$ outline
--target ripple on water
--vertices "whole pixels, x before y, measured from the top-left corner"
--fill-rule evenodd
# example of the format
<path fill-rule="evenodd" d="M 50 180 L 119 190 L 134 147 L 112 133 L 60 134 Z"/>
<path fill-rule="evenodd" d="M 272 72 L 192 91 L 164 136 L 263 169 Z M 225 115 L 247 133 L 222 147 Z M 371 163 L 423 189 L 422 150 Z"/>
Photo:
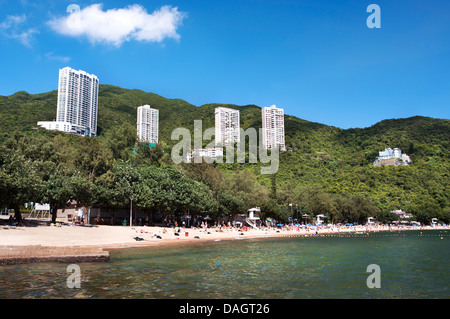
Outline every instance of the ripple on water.
<path fill-rule="evenodd" d="M 290 298 L 450 298 L 448 288 L 450 284 L 447 269 L 450 259 L 449 254 L 441 252 L 449 251 L 449 241 L 433 236 L 419 238 L 412 236 L 392 237 L 374 236 L 370 238 L 335 237 L 256 239 L 202 243 L 194 246 L 172 247 L 153 247 L 111 251 L 111 261 L 107 263 L 80 263 L 82 280 L 81 289 L 67 289 L 67 265 L 58 263 L 3 266 L 0 275 L 0 298 L 206 298 L 271 298 L 275 299 Z M 369 264 L 378 264 L 381 269 L 381 289 L 369 289 L 365 283 L 369 274 L 366 270 Z"/>

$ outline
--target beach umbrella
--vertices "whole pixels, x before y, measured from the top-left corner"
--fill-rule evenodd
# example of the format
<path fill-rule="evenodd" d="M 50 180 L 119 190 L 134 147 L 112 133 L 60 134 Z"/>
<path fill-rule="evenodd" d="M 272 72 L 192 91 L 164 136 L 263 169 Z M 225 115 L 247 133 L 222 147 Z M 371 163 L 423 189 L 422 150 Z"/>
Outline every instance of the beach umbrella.
<path fill-rule="evenodd" d="M 311 226 L 311 224 L 309 223 L 306 224 L 309 226 Z"/>

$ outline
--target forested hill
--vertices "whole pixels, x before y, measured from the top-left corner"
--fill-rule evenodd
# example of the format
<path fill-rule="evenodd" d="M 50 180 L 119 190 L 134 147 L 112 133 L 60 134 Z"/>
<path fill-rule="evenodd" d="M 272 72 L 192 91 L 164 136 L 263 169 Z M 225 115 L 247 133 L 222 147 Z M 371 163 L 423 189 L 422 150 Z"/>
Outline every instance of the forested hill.
<path fill-rule="evenodd" d="M 450 121 L 446 119 L 436 119 L 418 116 L 410 118 L 385 120 L 367 128 L 341 129 L 300 119 L 286 114 L 285 118 L 286 140 L 287 147 L 295 152 L 312 155 L 313 154 L 332 155 L 349 161 L 353 164 L 365 164 L 373 162 L 378 153 L 386 147 L 400 148 L 415 160 L 427 160 L 428 156 L 448 157 L 450 130 Z M 180 99 L 168 99 L 152 93 L 147 93 L 140 90 L 131 90 L 109 85 L 100 85 L 99 96 L 98 134 L 101 139 L 115 129 L 126 124 L 136 127 L 137 107 L 148 104 L 160 111 L 160 140 L 168 147 L 177 142 L 170 139 L 172 131 L 179 126 L 193 131 L 194 120 L 202 120 L 203 130 L 214 126 L 214 107 L 223 106 L 240 110 L 241 126 L 244 130 L 252 126 L 257 129 L 261 127 L 261 107 L 253 105 L 240 106 L 225 104 L 208 104 L 198 107 Z M 57 90 L 34 95 L 21 91 L 9 96 L 0 96 L 0 134 L 4 135 L 15 130 L 26 132 L 35 127 L 38 121 L 50 121 L 56 118 Z"/>
<path fill-rule="evenodd" d="M 347 219 L 341 216 L 343 211 L 354 211 L 357 205 L 370 205 L 362 209 L 370 211 L 373 207 L 381 215 L 393 209 L 401 209 L 418 214 L 435 215 L 444 220 L 450 215 L 449 186 L 449 155 L 450 123 L 449 119 L 437 119 L 419 116 L 403 119 L 393 119 L 385 120 L 367 128 L 343 129 L 312 122 L 286 115 L 285 122 L 287 152 L 281 154 L 279 171 L 275 176 L 259 175 L 259 165 L 245 164 L 221 164 L 213 167 L 226 175 L 237 171 L 251 173 L 257 178 L 257 182 L 282 206 L 289 202 L 301 203 L 304 210 L 316 214 L 322 211 L 334 220 Z M 179 126 L 193 131 L 194 120 L 203 120 L 203 130 L 214 126 L 214 107 L 223 106 L 240 110 L 241 125 L 243 129 L 261 127 L 261 107 L 254 105 L 241 106 L 222 104 L 211 104 L 195 106 L 181 99 L 168 99 L 155 94 L 108 85 L 99 85 L 98 141 L 107 148 L 111 149 L 114 159 L 128 160 L 136 131 L 136 108 L 147 103 L 160 111 L 160 141 L 166 154 L 177 141 L 170 140 L 172 131 Z M 57 91 L 38 94 L 31 94 L 22 91 L 9 96 L 0 96 L 0 143 L 5 144 L 18 131 L 26 136 L 33 133 L 53 137 L 62 134 L 32 130 L 38 121 L 53 121 L 56 115 Z M 412 157 L 413 165 L 402 167 L 373 167 L 372 162 L 385 147 L 398 148 Z M 186 173 L 196 180 L 201 178 L 188 169 Z M 163 161 L 167 164 L 167 157 Z"/>
<path fill-rule="evenodd" d="M 225 104 L 208 104 L 198 107 L 180 99 L 168 99 L 152 93 L 147 93 L 140 90 L 131 90 L 109 85 L 100 85 L 99 96 L 98 135 L 103 136 L 110 130 L 125 123 L 135 126 L 136 122 L 137 108 L 146 103 L 159 110 L 160 122 L 160 140 L 171 145 L 170 137 L 173 130 L 178 127 L 193 129 L 194 120 L 203 120 L 203 129 L 214 127 L 214 109 L 219 106 L 240 109 L 241 125 L 244 129 L 252 127 L 257 129 L 261 127 L 261 111 L 260 107 L 253 105 L 240 106 Z M 57 91 L 33 95 L 22 91 L 9 96 L 0 96 L 0 114 L 2 123 L 0 134 L 16 130 L 26 131 L 36 126 L 37 121 L 54 121 L 56 116 Z M 286 129 L 290 135 L 297 129 L 309 130 L 327 126 L 306 121 L 290 116 L 286 116 Z"/>

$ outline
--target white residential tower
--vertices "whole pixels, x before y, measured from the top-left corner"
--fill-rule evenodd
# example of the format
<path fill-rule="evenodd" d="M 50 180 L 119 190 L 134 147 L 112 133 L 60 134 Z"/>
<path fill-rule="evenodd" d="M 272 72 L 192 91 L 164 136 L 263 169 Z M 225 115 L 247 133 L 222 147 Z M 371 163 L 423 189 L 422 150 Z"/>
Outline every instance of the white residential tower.
<path fill-rule="evenodd" d="M 216 145 L 229 145 L 240 142 L 240 118 L 239 111 L 233 109 L 222 107 L 217 107 L 215 110 L 215 137 Z"/>
<path fill-rule="evenodd" d="M 150 105 L 139 106 L 137 112 L 137 132 L 139 141 L 144 142 L 153 143 L 157 144 L 159 139 L 158 134 L 159 136 L 159 110 L 150 108 Z"/>
<path fill-rule="evenodd" d="M 38 125 L 47 129 L 63 131 L 79 135 L 96 137 L 97 133 L 98 101 L 99 80 L 96 75 L 89 74 L 84 71 L 78 70 L 67 67 L 59 70 L 59 78 L 57 108 L 56 122 L 38 122 Z"/>
<path fill-rule="evenodd" d="M 280 151 L 286 151 L 285 140 L 284 115 L 284 110 L 273 105 L 271 106 L 262 108 L 262 119 L 263 137 L 262 135 L 263 148 L 268 150 L 273 149 L 278 146 L 280 147 Z"/>

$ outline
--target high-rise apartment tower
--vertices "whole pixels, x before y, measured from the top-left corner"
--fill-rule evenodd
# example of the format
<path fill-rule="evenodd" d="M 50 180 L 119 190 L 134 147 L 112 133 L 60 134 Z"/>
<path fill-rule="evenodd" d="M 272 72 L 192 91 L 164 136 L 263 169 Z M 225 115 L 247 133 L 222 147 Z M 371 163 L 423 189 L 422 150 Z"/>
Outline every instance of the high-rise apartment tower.
<path fill-rule="evenodd" d="M 139 106 L 137 112 L 137 132 L 139 141 L 144 142 L 153 143 L 157 144 L 159 139 L 158 134 L 159 136 L 159 110 L 150 108 L 150 105 Z"/>
<path fill-rule="evenodd" d="M 280 147 L 280 151 L 286 151 L 285 142 L 284 114 L 284 110 L 273 105 L 271 106 L 262 108 L 262 119 L 263 137 L 262 135 L 263 148 L 268 150 L 273 149 L 278 146 Z"/>
<path fill-rule="evenodd" d="M 38 125 L 48 129 L 63 131 L 79 135 L 97 137 L 98 98 L 99 82 L 98 77 L 80 70 L 78 71 L 67 67 L 59 70 L 59 78 L 56 122 L 38 122 Z"/>
<path fill-rule="evenodd" d="M 216 145 L 229 145 L 240 142 L 240 118 L 239 111 L 233 109 L 222 107 L 217 107 L 215 110 L 215 137 Z"/>

